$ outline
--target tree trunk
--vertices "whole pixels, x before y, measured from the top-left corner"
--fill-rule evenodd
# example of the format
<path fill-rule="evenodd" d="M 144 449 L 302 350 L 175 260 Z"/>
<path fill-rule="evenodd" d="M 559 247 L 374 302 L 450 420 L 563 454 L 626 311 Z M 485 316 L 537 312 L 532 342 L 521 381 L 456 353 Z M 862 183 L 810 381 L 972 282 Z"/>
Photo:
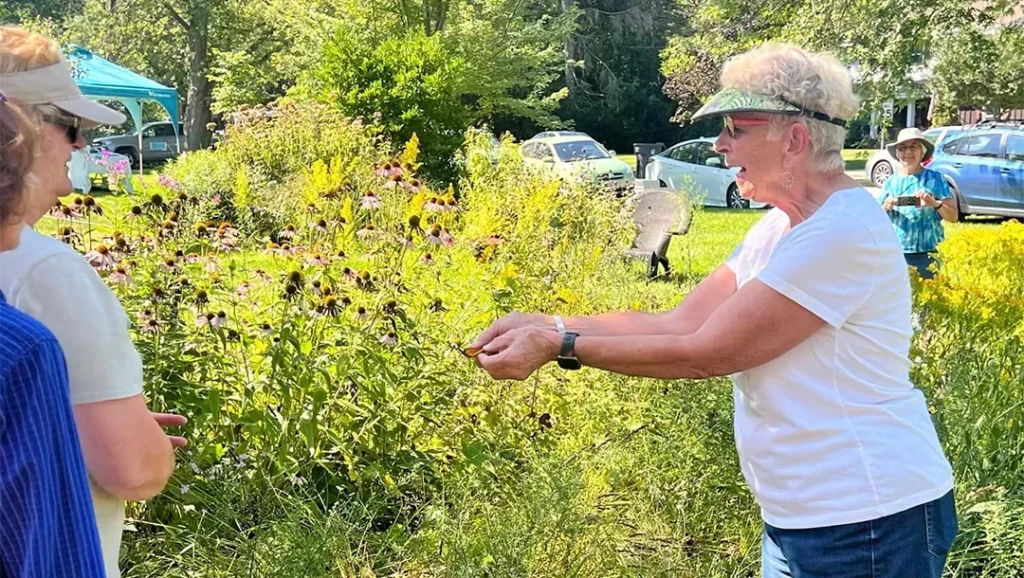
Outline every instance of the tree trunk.
<path fill-rule="evenodd" d="M 565 63 L 564 73 L 566 86 L 571 96 L 576 90 L 578 85 L 577 70 L 577 64 L 576 62 L 578 53 L 576 39 L 576 32 L 574 31 L 566 40 L 564 45 Z M 573 0 L 561 0 L 562 13 L 567 14 L 572 10 L 573 4 Z"/>
<path fill-rule="evenodd" d="M 187 150 L 197 150 L 208 147 L 209 142 L 209 132 L 206 126 L 211 117 L 210 107 L 211 87 L 207 74 L 209 21 L 209 7 L 206 1 L 199 1 L 194 3 L 188 31 L 188 40 L 191 56 L 184 124 Z"/>

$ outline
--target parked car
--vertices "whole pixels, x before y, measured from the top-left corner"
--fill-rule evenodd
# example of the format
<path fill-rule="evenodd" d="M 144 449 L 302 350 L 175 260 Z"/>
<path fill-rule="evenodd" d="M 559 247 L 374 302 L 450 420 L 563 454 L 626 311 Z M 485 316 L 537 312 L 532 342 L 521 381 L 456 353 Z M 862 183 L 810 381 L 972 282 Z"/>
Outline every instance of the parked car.
<path fill-rule="evenodd" d="M 1024 125 L 981 125 L 976 128 L 962 132 L 938 147 L 928 167 L 944 175 L 957 201 L 960 215 L 992 215 L 1008 217 L 1024 217 Z"/>
<path fill-rule="evenodd" d="M 896 168 L 900 165 L 899 161 L 891 156 L 886 148 L 882 148 L 869 158 L 865 166 L 865 173 L 875 186 L 882 187 L 884 183 L 894 172 Z M 950 127 L 937 127 L 926 130 L 922 134 L 934 145 L 939 146 L 950 138 L 966 129 L 961 126 L 952 126 Z"/>
<path fill-rule="evenodd" d="M 583 132 L 564 130 L 554 130 L 552 131 L 544 131 L 536 134 L 528 140 L 531 140 L 564 136 L 579 136 L 591 138 L 589 135 Z"/>
<path fill-rule="evenodd" d="M 522 144 L 522 153 L 525 163 L 538 169 L 550 171 L 566 179 L 594 178 L 605 183 L 619 194 L 624 194 L 634 189 L 635 176 L 631 167 L 615 157 L 615 152 L 607 149 L 590 137 L 583 135 L 561 135 L 530 139 Z"/>
<path fill-rule="evenodd" d="M 765 203 L 751 202 L 740 195 L 734 178 L 739 169 L 726 167 L 723 157 L 715 152 L 713 146 L 715 139 L 707 137 L 686 141 L 675 145 L 653 157 L 645 170 L 645 180 L 659 181 L 659 185 L 677 191 L 685 191 L 690 198 L 703 198 L 703 205 L 735 208 L 739 209 L 767 207 Z"/>
<path fill-rule="evenodd" d="M 142 148 L 143 160 L 163 161 L 178 157 L 178 143 L 173 128 L 173 124 L 169 121 L 162 121 L 145 124 L 142 128 Z M 139 136 L 137 131 L 129 134 L 109 136 L 95 139 L 92 144 L 129 157 L 133 169 L 138 167 L 139 161 Z M 183 125 L 178 123 L 181 146 L 184 148 Z"/>

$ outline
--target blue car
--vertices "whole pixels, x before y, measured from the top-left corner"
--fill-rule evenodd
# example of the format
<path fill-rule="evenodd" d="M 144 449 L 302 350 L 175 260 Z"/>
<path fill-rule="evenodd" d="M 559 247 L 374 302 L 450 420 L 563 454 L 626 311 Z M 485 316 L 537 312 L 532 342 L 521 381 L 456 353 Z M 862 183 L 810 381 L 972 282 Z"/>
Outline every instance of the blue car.
<path fill-rule="evenodd" d="M 1005 124 L 982 125 L 945 140 L 937 149 L 928 167 L 944 175 L 957 199 L 960 215 L 993 215 L 1007 217 L 1024 217 L 1024 126 Z"/>

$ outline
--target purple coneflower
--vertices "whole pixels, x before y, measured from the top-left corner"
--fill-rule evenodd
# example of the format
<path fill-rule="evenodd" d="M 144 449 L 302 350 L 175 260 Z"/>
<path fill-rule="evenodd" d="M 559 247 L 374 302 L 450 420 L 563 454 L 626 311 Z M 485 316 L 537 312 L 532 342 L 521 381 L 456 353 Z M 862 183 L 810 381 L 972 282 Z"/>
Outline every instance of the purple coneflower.
<path fill-rule="evenodd" d="M 435 262 L 433 258 L 431 253 L 428 252 L 420 259 L 421 263 L 422 263 L 426 265 L 433 265 Z"/>
<path fill-rule="evenodd" d="M 453 238 L 447 229 L 448 228 L 441 228 L 440 239 L 445 247 L 454 247 L 455 243 Z"/>
<path fill-rule="evenodd" d="M 397 336 L 393 331 L 389 331 L 389 332 L 380 338 L 380 344 L 387 346 L 393 346 L 397 344 Z"/>
<path fill-rule="evenodd" d="M 213 318 L 209 320 L 210 326 L 216 329 L 223 327 L 227 321 L 227 316 L 225 311 L 219 311 Z"/>
<path fill-rule="evenodd" d="M 382 205 L 382 201 L 371 191 L 367 191 L 360 201 L 359 208 L 363 210 L 373 210 L 377 209 Z"/>
<path fill-rule="evenodd" d="M 365 321 L 367 318 L 367 313 L 364 307 L 360 306 L 357 310 L 356 315 L 356 319 L 359 321 Z"/>
<path fill-rule="evenodd" d="M 106 245 L 100 244 L 93 250 L 88 252 L 84 256 L 88 263 L 97 270 L 107 270 L 111 269 L 117 264 L 116 260 Z"/>
<path fill-rule="evenodd" d="M 145 321 L 142 325 L 140 329 L 144 332 L 149 333 L 157 333 L 160 328 L 160 323 L 154 317 Z"/>
<path fill-rule="evenodd" d="M 126 285 L 131 283 L 131 279 L 123 266 L 118 265 L 112 273 L 107 278 L 109 283 L 121 285 Z"/>
<path fill-rule="evenodd" d="M 284 229 L 278 233 L 278 237 L 286 240 L 290 240 L 296 236 L 296 231 L 294 225 L 288 224 L 290 225 L 286 225 Z"/>
<path fill-rule="evenodd" d="M 371 223 L 366 223 L 364 227 L 357 232 L 357 236 L 365 240 L 375 235 L 376 231 L 374 225 Z"/>
<path fill-rule="evenodd" d="M 316 231 L 322 233 L 328 233 L 328 224 L 325 219 L 321 218 L 316 223 L 313 228 Z"/>

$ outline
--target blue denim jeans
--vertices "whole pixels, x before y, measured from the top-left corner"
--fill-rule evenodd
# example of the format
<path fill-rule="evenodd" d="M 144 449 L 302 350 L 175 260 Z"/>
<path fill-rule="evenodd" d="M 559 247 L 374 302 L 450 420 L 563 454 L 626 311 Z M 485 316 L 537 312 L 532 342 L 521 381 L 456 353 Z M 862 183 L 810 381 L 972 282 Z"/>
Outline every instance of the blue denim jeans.
<path fill-rule="evenodd" d="M 936 500 L 880 519 L 837 526 L 795 530 L 777 529 L 765 523 L 762 544 L 762 576 L 768 578 L 941 578 L 947 555 L 958 530 L 953 494 L 951 492 Z"/>
<path fill-rule="evenodd" d="M 935 274 L 929 267 L 933 264 L 937 262 L 936 252 L 922 252 L 920 253 L 905 253 L 904 256 L 909 267 L 914 267 L 920 275 L 922 279 L 932 279 Z"/>

